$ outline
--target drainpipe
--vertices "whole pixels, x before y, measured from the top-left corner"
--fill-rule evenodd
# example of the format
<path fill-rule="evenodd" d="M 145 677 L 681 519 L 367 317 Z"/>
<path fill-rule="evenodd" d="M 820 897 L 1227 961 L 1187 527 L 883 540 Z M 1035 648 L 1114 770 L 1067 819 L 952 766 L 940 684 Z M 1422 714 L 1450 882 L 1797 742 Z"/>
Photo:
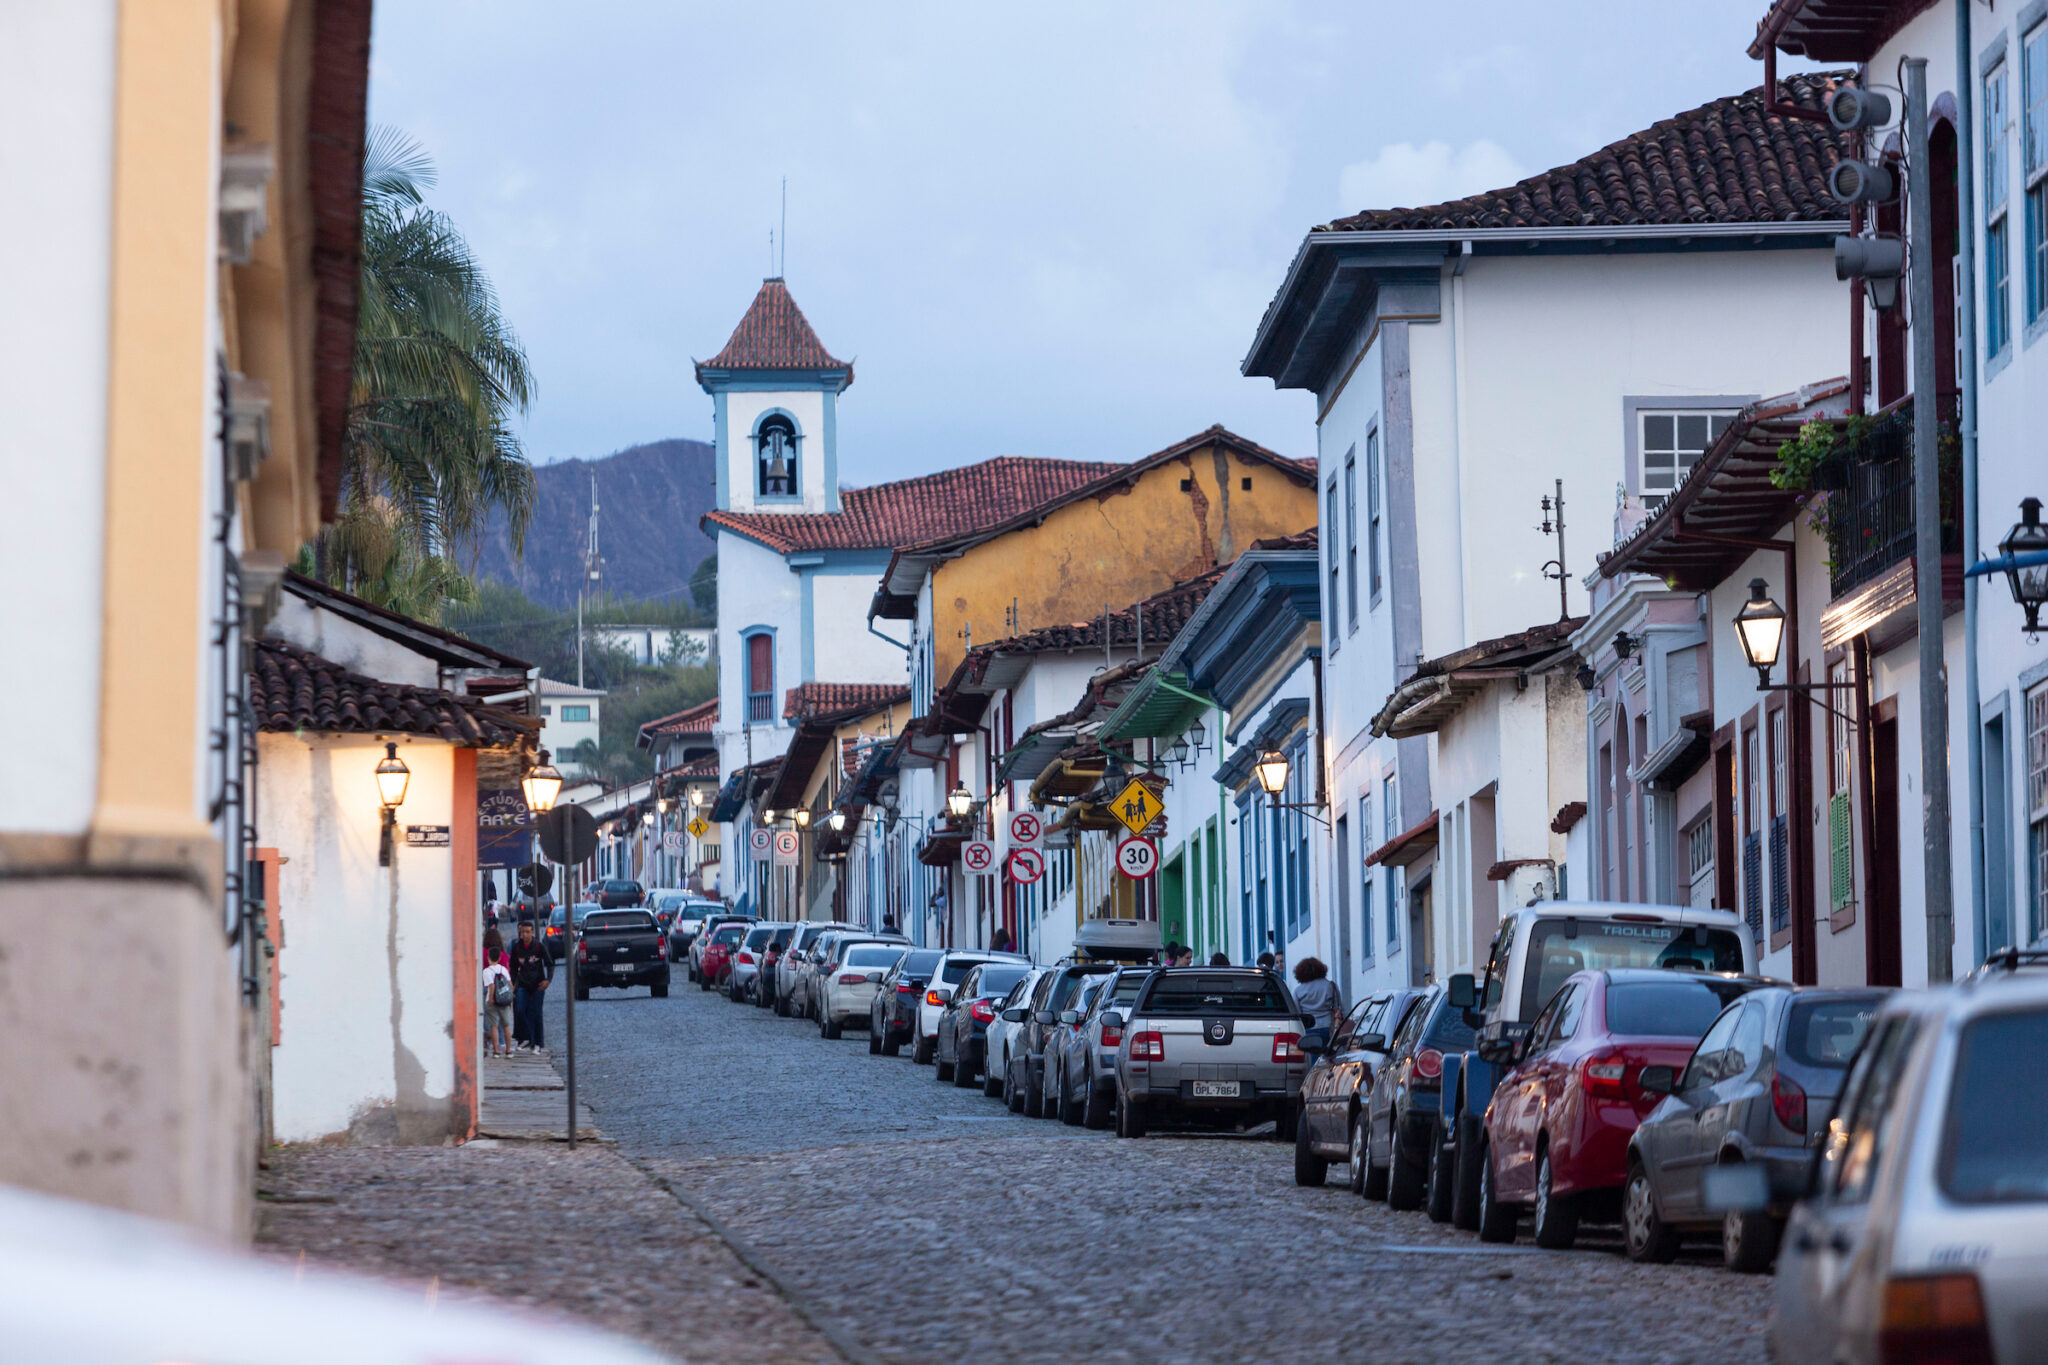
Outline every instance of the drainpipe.
<path fill-rule="evenodd" d="M 1958 231 L 1959 271 L 1964 287 L 1958 291 L 1959 329 L 1965 339 L 1958 376 L 1962 513 L 1962 549 L 1965 565 L 1980 561 L 1978 520 L 1976 282 L 1974 255 L 1974 192 L 1972 23 L 1971 0 L 1959 0 L 1956 4 L 1956 68 Z M 1974 960 L 1981 963 L 1991 948 L 1987 918 L 1983 786 L 1983 745 L 1978 640 L 1979 579 L 1964 577 L 1964 636 L 1967 805 L 1969 828 L 1969 868 Z"/>
<path fill-rule="evenodd" d="M 1908 144 L 1910 270 L 1914 405 L 1913 434 L 1916 579 L 1924 853 L 1923 875 L 1928 982 L 1945 983 L 1952 978 L 1954 932 L 1952 898 L 1951 809 L 1948 779 L 1948 726 L 1943 630 L 1936 370 L 1938 338 L 1933 324 L 1934 272 L 1939 266 L 1933 248 L 1925 58 L 1909 58 L 1904 61 Z"/>

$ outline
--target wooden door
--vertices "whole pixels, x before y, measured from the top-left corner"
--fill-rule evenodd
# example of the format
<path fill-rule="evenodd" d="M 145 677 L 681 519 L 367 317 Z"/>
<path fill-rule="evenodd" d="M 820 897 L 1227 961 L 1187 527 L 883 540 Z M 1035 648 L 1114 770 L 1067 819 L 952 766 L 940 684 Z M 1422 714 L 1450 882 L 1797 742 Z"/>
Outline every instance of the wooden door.
<path fill-rule="evenodd" d="M 1874 873 L 1869 898 L 1869 914 L 1866 926 L 1866 968 L 1868 985 L 1897 986 L 1902 984 L 1901 943 L 1899 795 L 1899 742 L 1896 716 L 1875 721 L 1872 731 L 1872 751 L 1874 820 L 1871 835 Z"/>

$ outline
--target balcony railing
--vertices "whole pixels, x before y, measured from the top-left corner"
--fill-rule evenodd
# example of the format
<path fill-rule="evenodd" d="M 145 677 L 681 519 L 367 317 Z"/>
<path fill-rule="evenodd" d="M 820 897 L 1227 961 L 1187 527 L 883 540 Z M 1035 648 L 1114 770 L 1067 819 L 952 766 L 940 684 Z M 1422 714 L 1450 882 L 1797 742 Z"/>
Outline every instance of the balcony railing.
<path fill-rule="evenodd" d="M 1916 552 L 1912 442 L 1912 411 L 1910 402 L 1872 422 L 1829 473 L 1826 519 L 1831 552 L 1831 595 L 1838 598 L 1870 582 Z M 1941 469 L 1942 551 L 1944 555 L 1960 553 L 1960 536 L 1957 521 L 1960 463 L 1951 411 L 1945 406 L 1937 448 Z"/>
<path fill-rule="evenodd" d="M 774 721 L 772 692 L 758 692 L 748 694 L 748 719 L 750 723 L 768 723 Z"/>

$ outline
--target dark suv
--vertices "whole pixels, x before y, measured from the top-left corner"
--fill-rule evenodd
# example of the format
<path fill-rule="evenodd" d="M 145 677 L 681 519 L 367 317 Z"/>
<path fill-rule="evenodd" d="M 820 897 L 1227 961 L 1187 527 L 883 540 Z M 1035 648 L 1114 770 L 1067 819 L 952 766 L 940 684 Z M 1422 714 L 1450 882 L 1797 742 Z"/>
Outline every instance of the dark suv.
<path fill-rule="evenodd" d="M 1092 976 L 1106 976 L 1118 971 L 1118 964 L 1107 962 L 1073 963 L 1045 973 L 1024 1006 L 1029 1011 L 1016 1036 L 1005 1087 L 1023 1096 L 1022 1113 L 1033 1118 L 1058 1116 L 1058 1101 L 1047 1104 L 1045 1062 L 1047 1043 L 1061 1026 L 1058 1015 L 1072 1007 L 1085 980 Z"/>
<path fill-rule="evenodd" d="M 580 918 L 575 987 L 576 999 L 587 1000 L 592 987 L 621 988 L 647 984 L 656 998 L 669 994 L 670 968 L 665 952 L 665 939 L 652 913 L 643 909 L 630 908 L 617 910 L 594 910 Z"/>
<path fill-rule="evenodd" d="M 637 907 L 643 903 L 645 892 L 641 884 L 635 880 L 614 878 L 598 882 L 593 889 L 594 898 L 599 906 L 606 909 Z"/>
<path fill-rule="evenodd" d="M 1369 1199 L 1385 1198 L 1392 1209 L 1413 1211 L 1428 1201 L 1430 1216 L 1438 1222 L 1450 1219 L 1451 1171 L 1437 1157 L 1442 1147 L 1441 1088 L 1446 1054 L 1457 1055 L 1474 1046 L 1479 1016 L 1452 1004 L 1444 985 L 1438 984 L 1411 1008 L 1374 1080 L 1366 1110 L 1366 1164 L 1362 1193 Z"/>

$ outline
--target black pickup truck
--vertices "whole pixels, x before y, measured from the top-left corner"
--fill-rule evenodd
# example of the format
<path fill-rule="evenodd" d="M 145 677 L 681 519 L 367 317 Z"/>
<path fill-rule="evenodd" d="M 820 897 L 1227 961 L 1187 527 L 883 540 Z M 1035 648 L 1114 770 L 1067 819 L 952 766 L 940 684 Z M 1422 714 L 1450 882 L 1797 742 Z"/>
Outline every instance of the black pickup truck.
<path fill-rule="evenodd" d="M 626 988 L 647 984 L 655 998 L 668 996 L 671 967 L 666 957 L 666 939 L 651 911 L 640 909 L 594 910 L 584 914 L 580 926 L 575 978 L 575 995 L 578 1000 L 588 999 L 592 987 Z"/>

